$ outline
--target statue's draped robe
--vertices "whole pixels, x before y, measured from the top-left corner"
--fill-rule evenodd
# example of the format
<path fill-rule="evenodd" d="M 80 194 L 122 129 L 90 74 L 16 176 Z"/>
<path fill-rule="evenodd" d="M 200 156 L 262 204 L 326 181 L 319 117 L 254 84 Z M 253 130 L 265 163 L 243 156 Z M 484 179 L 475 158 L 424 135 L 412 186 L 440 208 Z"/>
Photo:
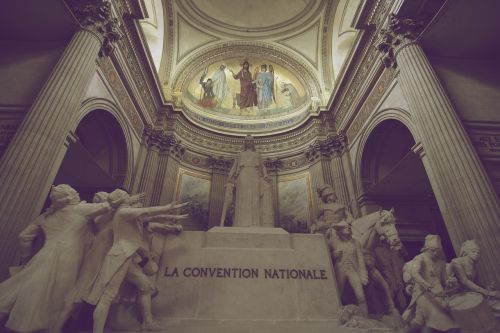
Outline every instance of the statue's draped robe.
<path fill-rule="evenodd" d="M 273 226 L 273 210 L 271 202 L 270 186 L 264 180 L 264 166 L 261 160 L 260 154 L 251 150 L 245 150 L 237 157 L 228 177 L 234 179 L 236 189 L 235 194 L 235 210 L 233 222 L 233 227 L 238 227 Z"/>

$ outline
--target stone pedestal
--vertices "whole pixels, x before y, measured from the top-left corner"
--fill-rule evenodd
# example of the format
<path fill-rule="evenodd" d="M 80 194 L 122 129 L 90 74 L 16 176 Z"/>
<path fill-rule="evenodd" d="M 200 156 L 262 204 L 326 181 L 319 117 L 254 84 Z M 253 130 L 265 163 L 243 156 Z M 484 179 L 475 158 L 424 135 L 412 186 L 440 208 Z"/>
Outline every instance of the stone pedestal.
<path fill-rule="evenodd" d="M 335 323 L 340 307 L 340 303 L 330 257 L 326 242 L 322 235 L 300 234 L 290 234 L 280 228 L 259 228 L 215 227 L 206 232 L 185 232 L 177 236 L 156 237 L 153 246 L 162 253 L 159 272 L 155 279 L 160 293 L 153 300 L 153 314 L 161 321 L 169 321 L 179 319 L 228 321 L 291 321 L 295 322 L 324 321 Z M 109 326 L 118 329 L 131 329 L 130 316 L 125 313 L 123 307 L 116 306 L 110 317 Z"/>

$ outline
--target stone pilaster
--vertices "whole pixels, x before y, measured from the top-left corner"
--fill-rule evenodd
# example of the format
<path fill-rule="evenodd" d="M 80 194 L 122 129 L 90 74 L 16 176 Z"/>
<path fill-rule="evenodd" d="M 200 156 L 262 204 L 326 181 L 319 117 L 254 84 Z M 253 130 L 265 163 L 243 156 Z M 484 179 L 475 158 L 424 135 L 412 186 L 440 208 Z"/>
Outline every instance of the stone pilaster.
<path fill-rule="evenodd" d="M 225 186 L 227 180 L 227 176 L 233 162 L 232 160 L 221 157 L 216 158 L 212 156 L 208 158 L 208 163 L 212 171 L 211 185 L 210 192 L 209 215 L 209 222 L 208 228 L 220 225 L 220 220 L 222 212 L 224 200 L 225 190 L 224 186 Z"/>
<path fill-rule="evenodd" d="M 105 55 L 111 51 L 111 46 L 119 37 L 115 19 L 112 18 L 110 5 L 102 1 L 94 1 L 92 5 L 80 7 L 77 17 L 80 19 L 81 27 L 74 35 L 39 93 L 11 142 L 0 163 L 0 232 L 1 236 L 0 247 L 0 276 L 4 275 L 17 249 L 17 234 L 33 219 L 39 214 L 48 193 L 53 180 L 62 160 L 58 157 L 64 148 L 64 143 L 71 127 L 73 118 L 80 106 L 81 101 L 96 70 L 98 54 Z"/>
<path fill-rule="evenodd" d="M 184 150 L 173 136 L 167 135 L 163 129 L 159 128 L 154 128 L 149 125 L 144 128 L 143 143 L 147 150 L 140 180 L 138 185 L 137 192 L 145 192 L 145 205 L 156 205 L 160 203 L 166 171 L 170 156 L 174 158 L 181 158 Z"/>
<path fill-rule="evenodd" d="M 271 181 L 270 180 L 272 194 L 274 217 L 274 225 L 269 227 L 279 227 L 279 213 L 278 190 L 278 173 L 283 167 L 283 160 L 276 158 L 274 159 L 268 158 L 263 161 L 265 166 Z"/>
<path fill-rule="evenodd" d="M 450 237 L 457 254 L 462 242 L 467 239 L 475 238 L 482 247 L 482 258 L 480 262 L 480 275 L 485 282 L 500 281 L 500 265 L 497 254 L 500 247 L 500 209 L 498 197 L 446 93 L 422 48 L 415 40 L 415 29 L 419 25 L 408 19 L 401 19 L 391 16 L 388 29 L 384 31 L 386 43 L 382 50 L 386 55 L 386 65 L 399 68 L 400 84 L 419 132 L 423 149 L 426 157 L 423 162 L 428 174 Z"/>
<path fill-rule="evenodd" d="M 333 180 L 332 184 L 337 195 L 339 203 L 341 203 L 347 207 L 350 207 L 349 193 L 346 180 L 346 173 L 344 169 L 343 160 L 342 155 L 338 156 L 334 156 L 332 160 Z"/>
<path fill-rule="evenodd" d="M 167 204 L 173 201 L 175 198 L 176 193 L 175 192 L 178 179 L 179 168 L 180 164 L 178 160 L 169 156 L 167 163 L 166 170 L 163 179 L 163 186 L 161 192 L 159 204 Z"/>
<path fill-rule="evenodd" d="M 337 134 L 335 135 L 330 135 L 324 140 L 317 140 L 305 151 L 305 155 L 308 160 L 313 163 L 317 163 L 311 166 L 312 184 L 314 189 L 319 185 L 324 183 L 332 185 L 339 201 L 348 207 L 350 207 L 349 193 L 346 181 L 346 176 L 342 159 L 347 145 L 346 136 L 343 134 Z M 315 170 L 321 168 L 322 177 L 319 176 Z M 315 198 L 315 207 L 318 203 L 318 198 Z"/>
<path fill-rule="evenodd" d="M 334 172 L 332 169 L 332 161 L 333 161 L 332 157 L 328 156 L 322 156 L 320 160 L 322 165 L 323 177 L 325 184 L 328 184 L 333 186 L 334 182 Z"/>
<path fill-rule="evenodd" d="M 163 189 L 164 182 L 167 166 L 169 160 L 169 156 L 168 152 L 160 150 L 158 157 L 158 167 L 153 185 L 150 203 L 151 206 L 155 206 L 160 204 L 161 193 Z"/>

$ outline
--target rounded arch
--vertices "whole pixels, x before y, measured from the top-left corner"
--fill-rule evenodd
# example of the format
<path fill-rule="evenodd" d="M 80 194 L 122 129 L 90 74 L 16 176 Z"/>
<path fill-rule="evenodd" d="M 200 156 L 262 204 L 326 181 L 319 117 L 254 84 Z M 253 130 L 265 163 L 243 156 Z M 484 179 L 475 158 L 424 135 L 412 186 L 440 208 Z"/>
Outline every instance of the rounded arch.
<path fill-rule="evenodd" d="M 92 98 L 84 101 L 79 111 L 72 121 L 71 130 L 78 134 L 78 129 L 81 125 L 86 126 L 91 126 L 85 122 L 91 123 L 99 118 L 108 124 L 110 130 L 108 137 L 110 144 L 116 148 L 112 157 L 114 161 L 112 166 L 118 173 L 122 173 L 121 180 L 124 188 L 129 188 L 131 182 L 134 163 L 134 158 L 133 139 L 131 130 L 123 111 L 121 111 L 117 105 L 111 101 L 101 98 Z M 111 135 L 112 132 L 116 135 Z"/>
<path fill-rule="evenodd" d="M 363 184 L 367 183 L 364 181 L 362 172 L 363 168 L 363 154 L 370 147 L 367 147 L 370 137 L 373 133 L 383 122 L 392 121 L 399 123 L 407 129 L 414 142 L 419 142 L 419 138 L 409 112 L 400 108 L 388 108 L 386 109 L 378 110 L 373 116 L 369 123 L 362 131 L 359 137 L 359 142 L 355 157 L 355 163 L 354 168 L 356 179 L 357 193 L 361 195 L 364 191 Z"/>
<path fill-rule="evenodd" d="M 360 135 L 355 161 L 355 172 L 357 191 L 357 199 L 360 206 L 360 210 L 366 214 L 381 207 L 387 209 L 391 207 L 395 208 L 399 226 L 398 231 L 410 256 L 415 255 L 419 252 L 426 234 L 437 234 L 441 236 L 446 255 L 451 258 L 453 254 L 453 249 L 431 184 L 424 164 L 420 154 L 416 152 L 414 147 L 419 144 L 421 139 L 409 113 L 403 109 L 383 109 L 375 113 Z"/>

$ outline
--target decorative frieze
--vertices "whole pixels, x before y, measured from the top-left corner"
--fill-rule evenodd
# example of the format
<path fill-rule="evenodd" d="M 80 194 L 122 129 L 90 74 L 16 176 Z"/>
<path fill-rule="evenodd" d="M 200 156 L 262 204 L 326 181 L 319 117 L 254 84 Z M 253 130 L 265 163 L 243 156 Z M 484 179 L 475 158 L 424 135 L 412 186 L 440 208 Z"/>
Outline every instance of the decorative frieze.
<path fill-rule="evenodd" d="M 139 114 L 139 112 L 134 105 L 128 92 L 120 78 L 111 60 L 107 57 L 105 58 L 100 58 L 99 62 L 99 67 L 102 71 L 107 82 L 108 82 L 116 96 L 118 103 L 120 103 L 128 118 L 133 128 L 138 136 L 143 132 L 144 124 Z"/>
<path fill-rule="evenodd" d="M 347 136 L 349 141 L 352 142 L 369 117 L 373 113 L 379 102 L 387 91 L 395 77 L 396 73 L 394 69 L 390 68 L 385 70 L 379 80 L 374 87 L 357 113 L 354 119 L 347 130 Z"/>

